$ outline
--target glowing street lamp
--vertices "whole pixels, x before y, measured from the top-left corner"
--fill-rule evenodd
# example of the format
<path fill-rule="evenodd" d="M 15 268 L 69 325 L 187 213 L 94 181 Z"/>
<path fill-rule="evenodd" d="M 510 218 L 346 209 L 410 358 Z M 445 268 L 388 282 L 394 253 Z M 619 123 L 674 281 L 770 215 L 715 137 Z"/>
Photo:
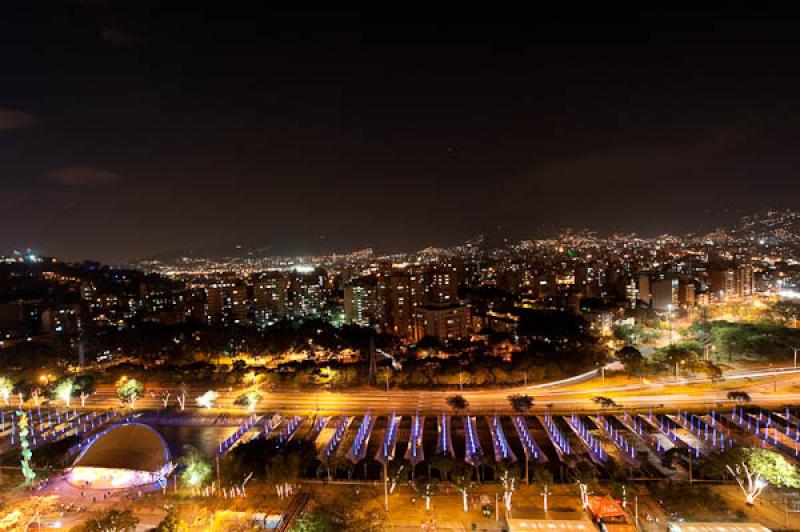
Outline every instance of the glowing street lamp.
<path fill-rule="evenodd" d="M 673 306 L 670 302 L 667 306 L 668 313 L 667 314 L 669 329 L 669 345 L 671 346 L 673 342 L 673 337 L 672 318 Z"/>

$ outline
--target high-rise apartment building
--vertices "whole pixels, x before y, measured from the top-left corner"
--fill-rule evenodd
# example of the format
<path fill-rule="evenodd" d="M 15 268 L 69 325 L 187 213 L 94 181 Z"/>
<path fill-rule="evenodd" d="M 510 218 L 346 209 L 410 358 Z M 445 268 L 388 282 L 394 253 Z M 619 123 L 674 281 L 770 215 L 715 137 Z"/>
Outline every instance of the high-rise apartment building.
<path fill-rule="evenodd" d="M 207 286 L 206 291 L 206 318 L 208 324 L 228 326 L 233 325 L 245 325 L 249 323 L 248 314 L 248 304 L 247 291 L 244 285 L 233 283 L 217 283 Z"/>
<path fill-rule="evenodd" d="M 676 276 L 660 275 L 650 281 L 651 301 L 651 308 L 661 311 L 672 310 L 678 308 L 679 300 L 679 280 Z"/>
<path fill-rule="evenodd" d="M 253 288 L 254 312 L 256 321 L 260 326 L 264 326 L 287 317 L 289 313 L 290 302 L 289 295 L 289 280 L 284 273 L 268 273 L 259 275 L 254 281 Z"/>
<path fill-rule="evenodd" d="M 469 307 L 462 305 L 452 305 L 448 306 L 426 306 L 417 308 L 414 312 L 414 339 L 418 340 L 424 337 L 433 337 L 444 343 L 465 338 L 469 335 L 470 315 Z"/>
<path fill-rule="evenodd" d="M 720 268 L 710 269 L 708 276 L 708 283 L 711 297 L 719 301 L 725 301 L 729 299 L 747 298 L 753 295 L 754 278 L 752 265 L 742 265 L 737 267 Z"/>
<path fill-rule="evenodd" d="M 458 274 L 455 268 L 448 268 L 443 267 L 436 268 L 428 272 L 427 295 L 426 299 L 428 304 L 439 305 L 451 305 L 458 302 Z"/>
<path fill-rule="evenodd" d="M 694 283 L 690 281 L 681 281 L 679 284 L 679 305 L 685 309 L 689 309 L 695 306 L 696 302 L 696 288 Z"/>
<path fill-rule="evenodd" d="M 299 318 L 316 318 L 321 316 L 325 301 L 325 294 L 322 286 L 323 281 L 318 275 L 309 275 L 295 278 L 292 284 L 292 296 L 291 300 L 293 316 Z"/>
<path fill-rule="evenodd" d="M 345 296 L 344 300 L 345 320 L 347 323 L 356 324 L 362 326 L 371 326 L 383 323 L 383 314 L 380 302 L 378 281 L 376 277 L 372 275 L 354 279 L 350 283 L 345 286 Z"/>
<path fill-rule="evenodd" d="M 409 337 L 412 333 L 412 300 L 409 274 L 398 272 L 394 272 L 381 279 L 379 299 L 383 299 L 385 320 L 387 332 L 398 337 Z"/>
<path fill-rule="evenodd" d="M 638 294 L 639 300 L 643 302 L 646 306 L 651 304 L 651 276 L 650 272 L 640 272 L 638 279 Z"/>

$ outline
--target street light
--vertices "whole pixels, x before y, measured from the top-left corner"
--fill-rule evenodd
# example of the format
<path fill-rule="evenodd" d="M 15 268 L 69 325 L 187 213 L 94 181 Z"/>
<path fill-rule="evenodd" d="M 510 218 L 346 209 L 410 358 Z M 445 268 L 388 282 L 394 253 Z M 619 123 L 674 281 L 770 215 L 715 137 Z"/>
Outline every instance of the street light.
<path fill-rule="evenodd" d="M 669 345 L 671 346 L 673 342 L 673 336 L 672 325 L 671 316 L 673 309 L 673 305 L 668 303 L 667 307 L 668 313 L 667 315 L 669 328 Z"/>
<path fill-rule="evenodd" d="M 548 496 L 552 494 L 552 492 L 548 490 L 547 484 L 544 484 L 543 491 L 542 490 L 541 494 L 543 497 L 543 508 L 546 515 L 548 512 Z"/>

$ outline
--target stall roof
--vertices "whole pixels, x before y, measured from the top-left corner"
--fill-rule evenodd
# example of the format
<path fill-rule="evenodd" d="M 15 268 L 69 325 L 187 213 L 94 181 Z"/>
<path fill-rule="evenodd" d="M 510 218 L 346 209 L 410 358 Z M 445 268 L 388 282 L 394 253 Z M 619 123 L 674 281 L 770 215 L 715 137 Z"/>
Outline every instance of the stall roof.
<path fill-rule="evenodd" d="M 625 517 L 625 512 L 617 501 L 610 497 L 590 496 L 588 499 L 589 509 L 596 518 L 601 519 L 615 517 Z"/>
<path fill-rule="evenodd" d="M 564 520 L 542 519 L 525 519 L 513 518 L 508 520 L 508 527 L 509 532 L 523 532 L 538 531 L 567 532 L 571 531 L 582 532 L 598 532 L 596 526 L 591 522 L 587 520 Z"/>
<path fill-rule="evenodd" d="M 669 522 L 668 527 L 671 532 L 771 532 L 771 530 L 757 523 L 747 522 Z"/>

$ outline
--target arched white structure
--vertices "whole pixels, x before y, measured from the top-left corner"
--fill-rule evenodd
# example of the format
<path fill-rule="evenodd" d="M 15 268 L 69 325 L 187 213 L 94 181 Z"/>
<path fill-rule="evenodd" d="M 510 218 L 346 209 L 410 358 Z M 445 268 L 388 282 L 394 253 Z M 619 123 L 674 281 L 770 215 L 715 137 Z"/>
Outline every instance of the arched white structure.
<path fill-rule="evenodd" d="M 116 489 L 147 485 L 164 481 L 172 469 L 171 457 L 167 443 L 156 430 L 145 424 L 134 422 L 129 422 L 113 426 L 101 432 L 95 440 L 84 449 L 76 459 L 67 476 L 68 481 L 75 486 L 88 489 Z"/>

